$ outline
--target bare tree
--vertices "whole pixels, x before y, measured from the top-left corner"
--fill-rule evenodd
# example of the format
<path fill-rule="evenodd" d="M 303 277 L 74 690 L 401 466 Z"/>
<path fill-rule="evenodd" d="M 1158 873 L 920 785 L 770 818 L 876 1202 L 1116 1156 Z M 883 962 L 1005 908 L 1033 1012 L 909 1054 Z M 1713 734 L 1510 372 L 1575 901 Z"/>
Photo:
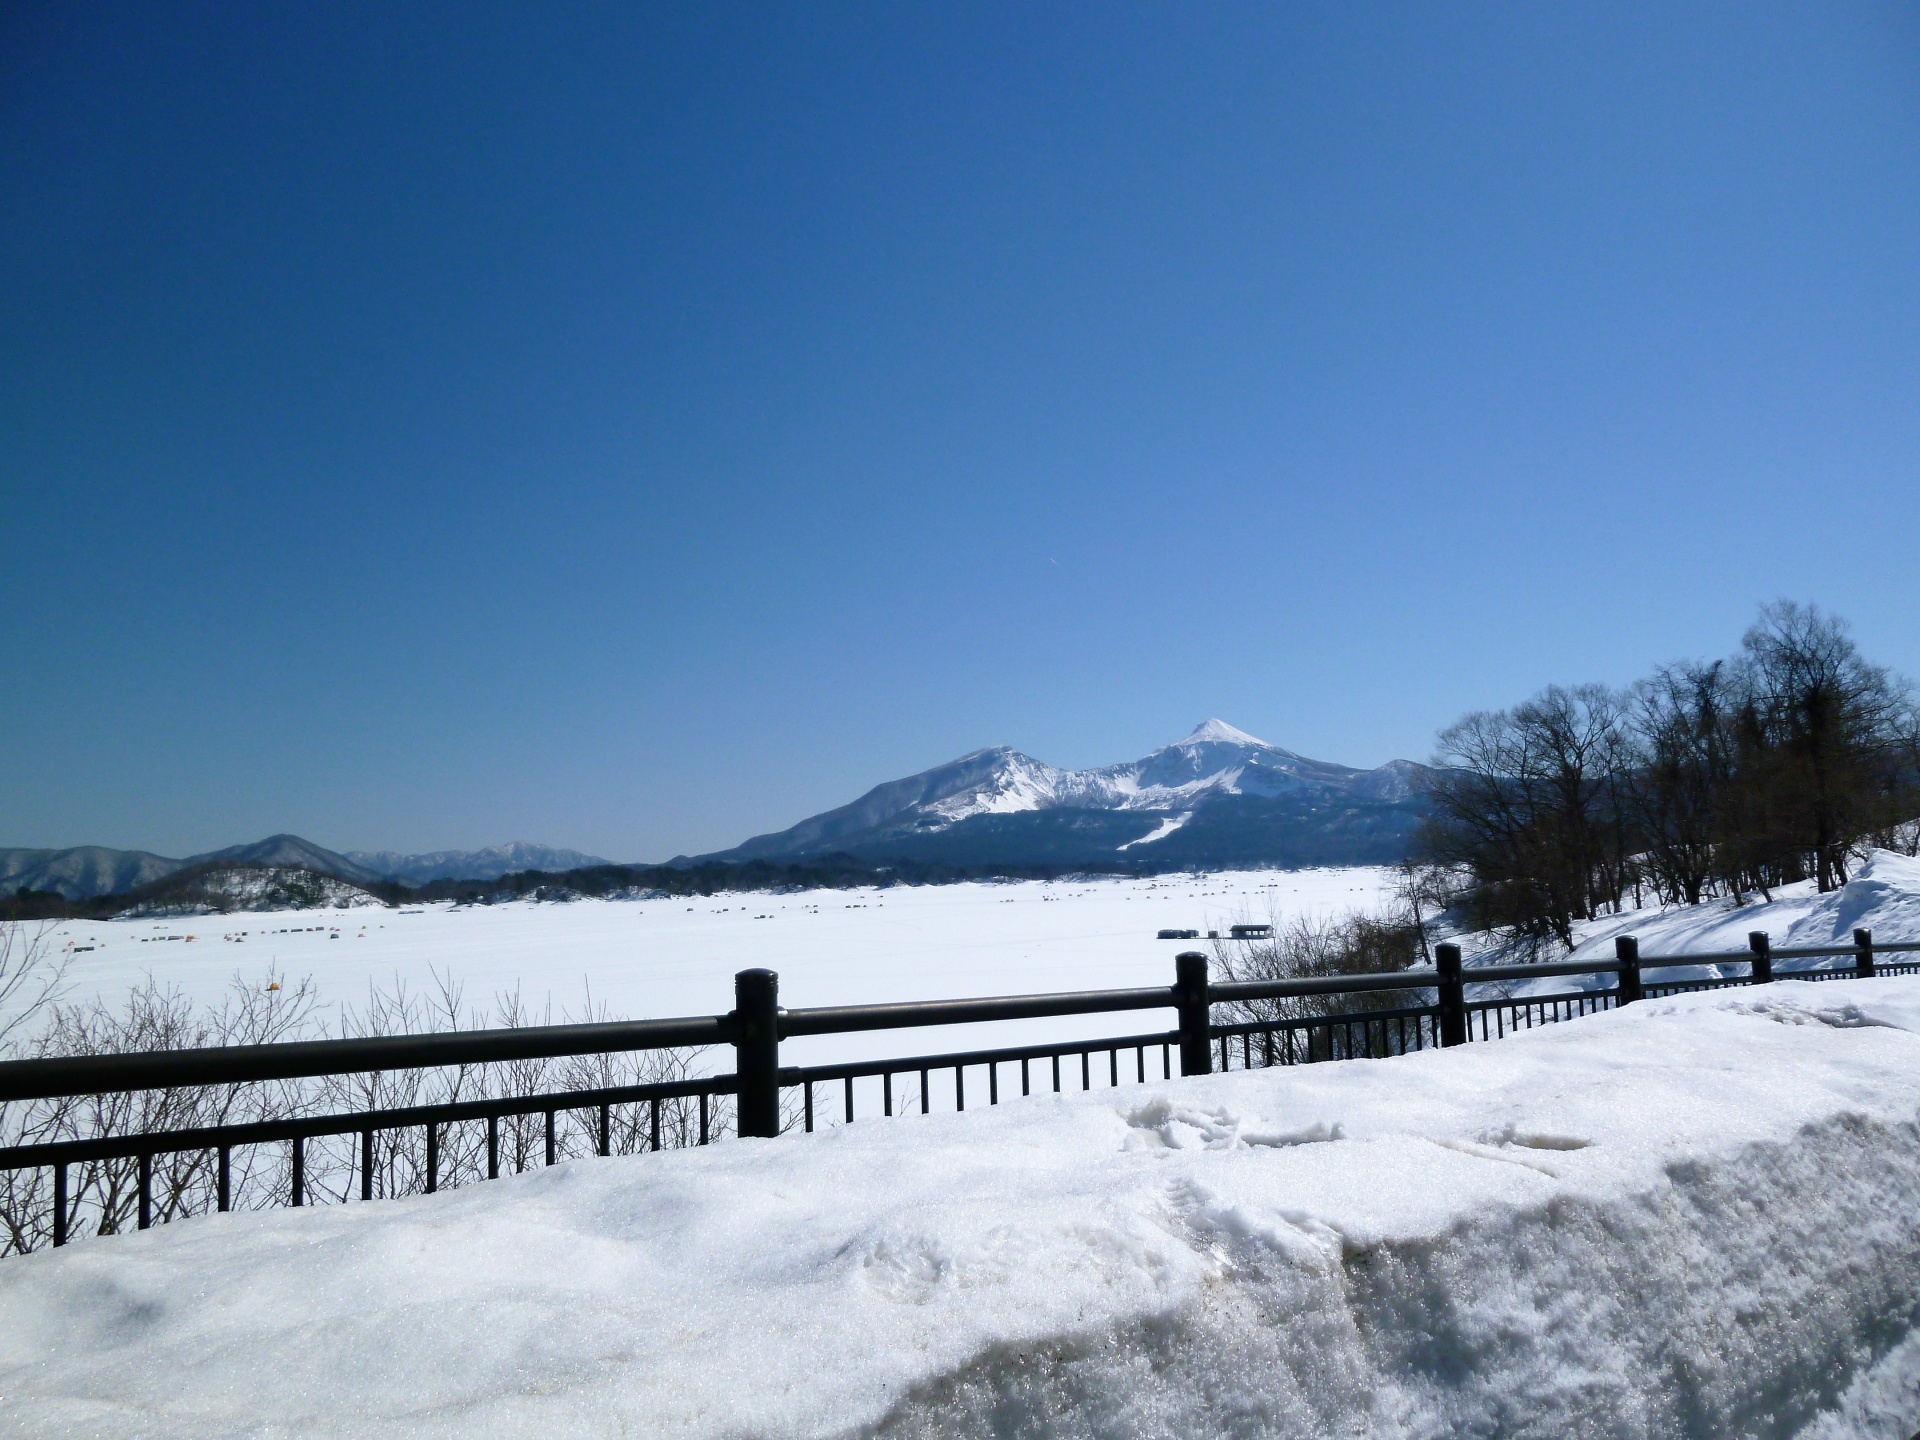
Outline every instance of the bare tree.
<path fill-rule="evenodd" d="M 34 1030 L 46 1010 L 57 1003 L 66 981 L 68 959 L 52 947 L 52 924 L 0 918 L 0 1056 L 9 1055 L 17 1038 Z"/>
<path fill-rule="evenodd" d="M 1440 734 L 1430 789 L 1432 815 L 1422 834 L 1421 845 L 1429 861 L 1463 870 L 1472 879 L 1462 899 L 1474 927 L 1498 930 L 1535 943 L 1553 940 L 1570 947 L 1574 922 L 1619 906 L 1630 879 L 1631 851 L 1625 813 L 1624 779 L 1630 762 L 1623 697 L 1602 685 L 1548 688 L 1512 710 L 1472 713 Z"/>
<path fill-rule="evenodd" d="M 1726 824 L 1725 801 L 1734 777 L 1735 742 L 1731 724 L 1739 703 L 1724 662 L 1662 666 L 1631 690 L 1630 726 L 1638 749 L 1627 790 L 1641 846 L 1642 864 L 1662 899 L 1672 903 L 1700 904 L 1721 871 L 1717 859 Z"/>
<path fill-rule="evenodd" d="M 1913 802 L 1914 792 L 1903 731 L 1911 713 L 1911 687 L 1860 656 L 1843 620 L 1788 600 L 1767 606 L 1742 640 L 1741 673 L 1747 692 L 1743 721 L 1748 753 L 1738 781 L 1744 803 L 1738 809 L 1750 830 L 1747 846 L 1807 855 L 1821 892 L 1846 882 L 1848 856 L 1862 835 L 1912 817 L 1899 811 Z"/>

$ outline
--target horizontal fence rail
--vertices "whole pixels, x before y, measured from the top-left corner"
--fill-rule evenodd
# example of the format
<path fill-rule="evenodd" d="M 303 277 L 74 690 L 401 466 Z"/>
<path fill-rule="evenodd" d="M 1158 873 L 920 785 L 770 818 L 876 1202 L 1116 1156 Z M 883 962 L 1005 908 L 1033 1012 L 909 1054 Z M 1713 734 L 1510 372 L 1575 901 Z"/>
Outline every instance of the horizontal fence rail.
<path fill-rule="evenodd" d="M 616 1110 L 628 1116 L 623 1142 L 635 1149 L 661 1150 L 663 1106 L 695 1104 L 677 1116 L 686 1143 L 707 1144 L 720 1130 L 717 1105 L 730 1101 L 735 1134 L 767 1138 L 836 1113 L 843 1124 L 856 1119 L 856 1081 L 880 1081 L 880 1114 L 932 1111 L 933 1077 L 951 1077 L 954 1109 L 966 1110 L 968 1075 L 989 1106 L 1008 1094 L 1058 1093 L 1230 1070 L 1398 1055 L 1487 1040 L 1654 997 L 1773 980 L 1777 961 L 1845 960 L 1845 965 L 1785 972 L 1792 979 L 1818 980 L 1920 973 L 1920 942 L 1878 943 L 1859 929 L 1851 946 L 1774 948 L 1761 931 L 1740 951 L 1642 957 L 1634 937 L 1620 937 L 1613 958 L 1466 968 L 1457 945 L 1437 945 L 1434 964 L 1381 974 L 1212 982 L 1204 953 L 1181 953 L 1172 986 L 872 1005 L 782 1009 L 774 971 L 749 969 L 736 976 L 735 1009 L 723 1015 L 38 1059 L 0 1063 L 0 1104 L 265 1083 L 731 1045 L 734 1072 L 642 1084 L 604 1085 L 219 1124 L 166 1127 L 0 1147 L 0 1179 L 30 1170 L 51 1176 L 51 1244 L 71 1238 L 71 1168 L 132 1163 L 133 1219 L 142 1230 L 154 1222 L 155 1160 L 188 1155 L 210 1160 L 216 1210 L 230 1209 L 234 1156 L 250 1147 L 286 1145 L 284 1204 L 310 1203 L 306 1144 L 356 1136 L 359 1154 L 345 1161 L 362 1199 L 373 1199 L 377 1140 L 395 1132 L 424 1132 L 424 1192 L 442 1183 L 442 1142 L 465 1126 L 485 1125 L 485 1178 L 502 1175 L 502 1136 L 513 1142 L 514 1168 L 560 1159 L 559 1117 L 587 1114 L 591 1154 L 611 1155 Z M 782 1040 L 886 1030 L 1139 1011 L 1173 1010 L 1178 1028 L 1123 1036 L 797 1067 L 779 1064 Z M 1467 999 L 1467 988 L 1573 976 L 1610 978 L 1605 988 Z M 1707 965 L 1747 967 L 1745 975 L 1661 979 L 1647 972 Z M 1347 1003 L 1324 1013 L 1302 1013 L 1300 1006 L 1336 998 Z M 1238 1017 L 1215 1024 L 1215 1006 L 1230 1006 Z M 538 1131 L 515 1128 L 537 1116 Z"/>
<path fill-rule="evenodd" d="M 735 1037 L 730 1016 L 532 1027 L 51 1058 L 0 1063 L 0 1102 L 186 1086 L 251 1083 L 275 1080 L 731 1043 Z"/>

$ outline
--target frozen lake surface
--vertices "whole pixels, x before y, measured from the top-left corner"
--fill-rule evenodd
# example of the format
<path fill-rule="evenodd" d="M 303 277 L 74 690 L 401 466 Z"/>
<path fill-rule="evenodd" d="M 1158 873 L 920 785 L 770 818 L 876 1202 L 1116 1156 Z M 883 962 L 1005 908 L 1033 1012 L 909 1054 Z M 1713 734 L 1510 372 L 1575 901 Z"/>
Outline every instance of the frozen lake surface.
<path fill-rule="evenodd" d="M 633 1018 L 721 1013 L 732 1008 L 734 972 L 760 965 L 780 972 L 782 1001 L 790 1008 L 1173 983 L 1174 953 L 1193 944 L 1155 939 L 1160 928 L 1225 929 L 1235 921 L 1377 908 L 1391 894 L 1392 872 L 1382 868 L 1332 868 L 1050 882 L 985 883 L 650 900 L 355 909 L 61 924 L 48 939 L 70 953 L 69 998 L 115 997 L 150 974 L 204 1002 L 216 1000 L 236 974 L 260 984 L 273 968 L 286 978 L 313 977 L 326 1003 L 355 1002 L 371 984 L 425 989 L 438 972 L 463 985 L 468 1003 L 486 1006 L 517 987 L 530 1002 L 578 1012 L 588 992 L 617 1016 Z M 1170 1028 L 1172 1014 L 1144 1013 L 789 1042 L 782 1052 L 791 1063 Z"/>

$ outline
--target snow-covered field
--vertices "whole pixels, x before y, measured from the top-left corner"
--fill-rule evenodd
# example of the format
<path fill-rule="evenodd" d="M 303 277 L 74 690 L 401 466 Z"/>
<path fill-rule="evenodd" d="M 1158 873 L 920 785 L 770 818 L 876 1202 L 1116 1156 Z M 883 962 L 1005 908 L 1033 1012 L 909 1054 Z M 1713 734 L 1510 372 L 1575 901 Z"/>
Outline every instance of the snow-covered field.
<path fill-rule="evenodd" d="M 1750 988 L 1653 1002 L 1459 1050 L 1172 1082 L 649 1156 L 587 1161 L 427 1198 L 213 1217 L 0 1263 L 0 1432 L 26 1436 L 838 1436 L 842 1435 L 1906 1437 L 1920 1414 L 1920 978 Z"/>
<path fill-rule="evenodd" d="M 590 991 L 615 1014 L 634 1018 L 719 1013 L 732 1008 L 734 972 L 762 965 L 780 972 L 782 1003 L 796 1007 L 1173 983 L 1174 954 L 1192 944 L 1156 940 L 1159 928 L 1226 929 L 1235 920 L 1374 907 L 1391 891 L 1389 871 L 1360 868 L 1081 881 L 958 885 L 667 900 L 299 912 L 61 924 L 47 939 L 70 954 L 70 998 L 117 997 L 149 973 L 203 1001 L 213 1001 L 236 973 L 257 982 L 274 966 L 287 978 L 314 977 L 325 1002 L 352 1002 L 398 978 L 419 992 L 442 973 L 463 984 L 468 1001 L 490 1006 L 493 996 L 519 988 L 526 1000 L 577 1011 Z M 789 1042 L 790 1063 L 1150 1030 L 1172 1025 L 1171 1013 L 1100 1017 Z"/>

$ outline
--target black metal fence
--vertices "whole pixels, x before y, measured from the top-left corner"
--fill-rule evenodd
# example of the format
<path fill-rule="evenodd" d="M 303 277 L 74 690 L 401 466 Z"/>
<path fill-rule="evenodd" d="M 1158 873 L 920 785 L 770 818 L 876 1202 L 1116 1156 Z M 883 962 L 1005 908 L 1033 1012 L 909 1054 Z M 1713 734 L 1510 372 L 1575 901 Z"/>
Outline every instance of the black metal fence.
<path fill-rule="evenodd" d="M 1858 929 L 1852 946 L 1776 949 L 1757 931 L 1745 951 L 1642 958 L 1634 937 L 1621 937 L 1612 960 L 1464 967 L 1458 946 L 1437 945 L 1435 965 L 1385 974 L 1214 982 L 1201 952 L 1179 954 L 1173 986 L 791 1010 L 780 1008 L 776 973 L 753 969 L 736 975 L 735 1008 L 726 1015 L 26 1060 L 0 1063 L 0 1105 L 86 1096 L 706 1046 L 733 1046 L 735 1071 L 663 1083 L 496 1097 L 459 1102 L 12 1145 L 0 1149 L 0 1176 L 33 1169 L 51 1174 L 51 1242 L 65 1245 L 71 1229 L 70 1166 L 134 1161 L 138 1228 L 152 1224 L 155 1157 L 197 1153 L 212 1159 L 217 1210 L 230 1209 L 232 1155 L 245 1147 L 287 1145 L 285 1204 L 308 1204 L 306 1146 L 310 1140 L 357 1135 L 359 1198 L 372 1199 L 375 1136 L 398 1130 L 425 1132 L 424 1191 L 440 1187 L 440 1139 L 449 1126 L 485 1122 L 487 1179 L 501 1175 L 501 1122 L 541 1117 L 546 1165 L 556 1163 L 556 1117 L 585 1113 L 596 1133 L 598 1155 L 610 1154 L 616 1106 L 651 1116 L 646 1148 L 661 1149 L 661 1105 L 688 1100 L 698 1105 L 697 1145 L 713 1140 L 712 1102 L 731 1100 L 737 1135 L 770 1138 L 789 1128 L 815 1129 L 823 1097 L 847 1124 L 855 1120 L 855 1080 L 880 1080 L 881 1113 L 905 1109 L 931 1110 L 930 1076 L 951 1071 L 956 1109 L 966 1109 L 968 1073 L 984 1077 L 986 1104 L 996 1105 L 1017 1080 L 1020 1095 L 1174 1078 L 1197 1075 L 1219 1070 L 1390 1056 L 1490 1039 L 1653 997 L 1772 980 L 1776 961 L 1845 961 L 1842 965 L 1794 970 L 1790 978 L 1815 980 L 1920 973 L 1920 943 L 1880 944 Z M 780 1043 L 792 1038 L 1141 1010 L 1174 1010 L 1176 1029 L 1098 1039 L 799 1067 L 781 1066 Z M 1569 976 L 1611 977 L 1611 985 L 1552 994 L 1468 999 L 1466 990 Z M 1648 971 L 1733 963 L 1748 973 L 1722 978 L 1648 979 Z M 1262 1004 L 1346 1001 L 1324 1014 L 1261 1014 Z M 1214 1007 L 1232 1007 L 1241 1017 L 1214 1024 Z"/>

